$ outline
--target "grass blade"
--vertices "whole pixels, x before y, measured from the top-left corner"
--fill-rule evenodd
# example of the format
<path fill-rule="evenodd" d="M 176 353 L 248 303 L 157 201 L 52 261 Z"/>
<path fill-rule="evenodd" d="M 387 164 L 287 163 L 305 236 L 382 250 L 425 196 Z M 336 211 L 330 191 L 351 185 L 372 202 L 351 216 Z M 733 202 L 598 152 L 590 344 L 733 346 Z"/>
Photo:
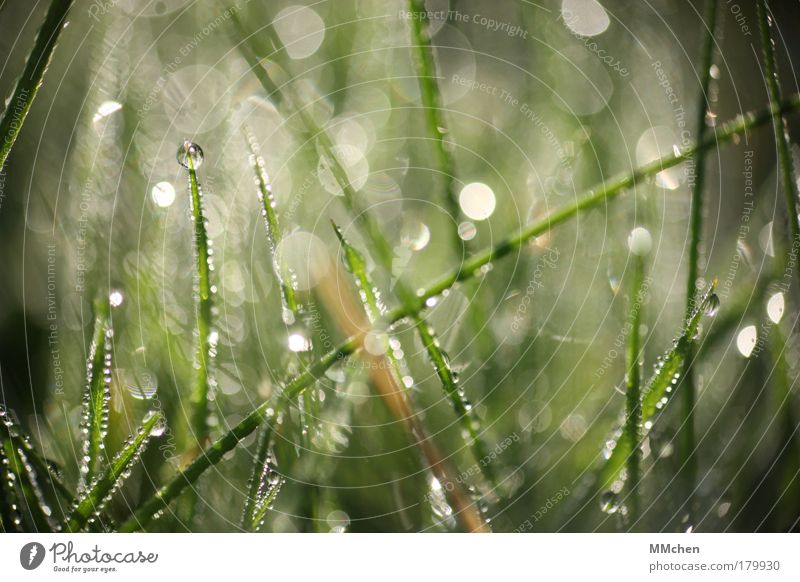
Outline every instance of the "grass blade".
<path fill-rule="evenodd" d="M 81 427 L 83 437 L 82 454 L 78 492 L 83 492 L 93 480 L 98 470 L 104 462 L 105 439 L 108 427 L 111 375 L 113 330 L 110 323 L 108 299 L 97 299 L 94 304 L 95 319 L 93 334 L 89 349 L 86 368 L 86 383 L 83 400 L 83 409 Z"/>
<path fill-rule="evenodd" d="M 197 177 L 197 170 L 204 161 L 204 154 L 199 145 L 187 140 L 179 147 L 177 157 L 179 164 L 188 170 L 188 183 L 190 192 L 194 237 L 195 270 L 196 340 L 194 359 L 194 379 L 190 400 L 192 405 L 190 428 L 194 442 L 191 446 L 193 450 L 192 456 L 198 453 L 209 443 L 209 421 L 208 423 L 210 395 L 214 387 L 212 362 L 216 354 L 217 334 L 212 328 L 213 292 L 210 273 L 214 270 L 211 255 L 211 242 L 207 233 L 203 202 L 203 193 Z M 196 495 L 192 494 L 183 507 L 183 520 L 190 523 L 195 513 Z"/>
<path fill-rule="evenodd" d="M 626 407 L 623 433 L 627 441 L 631 443 L 627 462 L 628 476 L 628 487 L 632 521 L 637 520 L 639 513 L 639 492 L 641 453 L 640 445 L 641 441 L 642 408 L 641 385 L 642 348 L 640 334 L 642 311 L 645 295 L 644 258 L 640 255 L 634 253 L 632 258 L 633 268 L 630 290 L 628 322 L 629 328 L 626 346 Z"/>
<path fill-rule="evenodd" d="M 277 275 L 283 272 L 278 262 L 276 252 L 277 246 L 282 237 L 276 206 L 276 202 L 272 192 L 272 185 L 263 158 L 260 153 L 258 142 L 252 132 L 246 129 L 245 133 L 250 152 L 251 165 L 255 174 L 258 197 L 265 225 L 274 271 Z M 283 311 L 282 315 L 285 323 L 290 326 L 300 314 L 301 308 L 292 285 L 286 283 L 283 277 L 279 276 L 279 280 Z"/>
<path fill-rule="evenodd" d="M 696 296 L 699 271 L 700 246 L 703 228 L 703 196 L 705 184 L 706 156 L 700 151 L 694 158 L 694 183 L 692 188 L 690 218 L 690 233 L 686 295 L 686 311 L 685 316 L 687 323 L 692 315 L 692 303 Z M 690 367 L 685 373 L 681 387 L 682 395 L 682 418 L 679 440 L 680 455 L 683 461 L 682 480 L 687 499 L 691 497 L 696 479 L 695 434 L 694 430 L 695 386 L 692 371 Z M 710 94 L 712 79 L 711 69 L 713 62 L 715 32 L 717 26 L 718 0 L 707 0 L 704 21 L 703 49 L 699 68 L 701 79 L 701 84 L 696 122 L 697 140 L 702 141 L 708 133 L 707 114 L 711 107 Z M 689 363 L 694 360 L 693 347 L 690 347 L 686 358 Z M 690 514 L 692 510 L 692 503 L 688 503 Z"/>
<path fill-rule="evenodd" d="M 68 532 L 76 532 L 81 530 L 88 524 L 92 523 L 94 518 L 105 506 L 112 496 L 121 486 L 130 473 L 133 465 L 137 462 L 152 436 L 160 436 L 164 431 L 163 418 L 160 412 L 152 411 L 145 416 L 139 429 L 124 445 L 100 476 L 94 481 L 86 492 L 80 496 L 76 505 L 64 524 L 63 531 Z"/>
<path fill-rule="evenodd" d="M 212 333 L 212 289 L 210 276 L 213 266 L 210 250 L 211 243 L 206 230 L 206 220 L 203 207 L 203 194 L 197 178 L 197 169 L 203 162 L 203 151 L 197 144 L 185 141 L 178 150 L 178 162 L 188 170 L 188 178 L 191 200 L 196 268 L 196 301 L 197 331 L 195 357 L 195 376 L 191 399 L 193 407 L 191 426 L 198 449 L 202 449 L 207 443 L 209 432 L 208 422 L 209 406 L 209 393 L 212 388 L 211 363 L 216 351 L 216 342 Z"/>
<path fill-rule="evenodd" d="M 696 303 L 696 307 L 687 325 L 673 343 L 672 347 L 657 363 L 655 373 L 648 382 L 642 394 L 641 407 L 641 421 L 644 425 L 645 433 L 652 425 L 651 419 L 666 406 L 669 397 L 677 384 L 686 363 L 686 358 L 689 348 L 696 340 L 699 324 L 703 314 L 707 312 L 713 316 L 718 306 L 718 300 L 714 292 L 716 281 L 708 289 Z M 631 435 L 625 430 L 610 447 L 609 456 L 602 470 L 600 482 L 602 487 L 609 487 L 615 481 L 631 455 L 636 441 L 631 439 Z"/>
<path fill-rule="evenodd" d="M 45 19 L 36 37 L 33 48 L 27 59 L 23 72 L 16 84 L 15 88 L 0 122 L 0 172 L 3 168 L 41 85 L 61 31 L 66 25 L 66 18 L 74 0 L 52 0 L 46 14 Z"/>
<path fill-rule="evenodd" d="M 413 318 L 415 327 L 445 391 L 455 411 L 463 430 L 464 438 L 491 484 L 495 486 L 495 477 L 488 464 L 479 463 L 487 456 L 488 451 L 484 442 L 479 437 L 479 425 L 472 408 L 458 384 L 457 377 L 450 367 L 448 356 L 441 348 L 432 327 L 425 322 L 423 318 L 415 314 Z M 333 226 L 344 250 L 344 261 L 347 268 L 353 275 L 356 281 L 360 297 L 370 320 L 374 324 L 386 313 L 380 297 L 380 292 L 372 282 L 366 270 L 366 262 L 363 256 L 344 236 L 340 228 L 332 221 Z M 386 354 L 391 364 L 391 369 L 396 372 L 401 369 L 402 364 L 395 355 L 387 337 Z"/>
<path fill-rule="evenodd" d="M 781 114 L 772 117 L 773 130 L 775 135 L 781 182 L 783 188 L 791 234 L 791 244 L 787 246 L 786 262 L 790 262 L 790 257 L 800 243 L 800 220 L 798 216 L 797 187 L 789 143 L 788 129 L 785 117 Z M 781 90 L 778 75 L 774 41 L 771 35 L 772 18 L 770 15 L 767 0 L 757 0 L 757 9 L 762 48 L 765 64 L 765 74 L 769 96 L 770 106 L 774 108 L 777 104 L 782 102 Z"/>
<path fill-rule="evenodd" d="M 575 202 L 556 210 L 542 220 L 527 225 L 517 233 L 469 259 L 465 267 L 459 267 L 444 275 L 431 285 L 419 291 L 415 302 L 401 305 L 387 313 L 383 319 L 389 325 L 424 309 L 425 301 L 440 294 L 458 282 L 478 275 L 482 266 L 507 255 L 528 241 L 575 216 L 582 210 L 590 208 L 615 197 L 640 181 L 681 163 L 697 153 L 727 142 L 746 131 L 767 124 L 773 116 L 793 112 L 800 108 L 800 95 L 796 94 L 778 106 L 773 105 L 766 109 L 748 113 L 722 125 L 718 131 L 715 139 L 707 139 L 640 167 L 631 173 L 613 179 L 609 184 L 589 191 Z M 148 526 L 156 513 L 180 495 L 184 489 L 193 483 L 210 467 L 214 465 L 243 439 L 257 429 L 267 415 L 272 403 L 267 400 L 216 441 L 136 511 L 134 515 L 122 525 L 121 531 L 134 531 Z M 363 334 L 352 336 L 320 358 L 287 384 L 281 396 L 290 399 L 312 385 L 330 367 L 356 350 L 363 340 Z M 614 452 L 615 460 L 621 457 L 624 464 L 624 442 L 618 441 Z"/>
<path fill-rule="evenodd" d="M 424 0 L 409 0 L 409 8 L 412 15 L 419 16 L 410 18 L 411 24 L 412 40 L 414 44 L 418 84 L 425 115 L 427 131 L 434 143 L 434 154 L 438 170 L 444 183 L 445 199 L 449 213 L 456 226 L 453 230 L 456 251 L 460 249 L 464 243 L 458 233 L 459 216 L 461 216 L 456 187 L 455 161 L 445 141 L 447 131 L 440 108 L 443 100 L 439 89 L 432 47 L 426 32 L 427 19 L 421 17 L 426 11 Z"/>
<path fill-rule="evenodd" d="M 16 496 L 15 485 L 16 477 L 11 469 L 11 464 L 5 453 L 5 447 L 0 445 L 0 529 L 2 529 L 2 533 L 22 532 L 22 520 L 19 511 L 19 503 Z"/>
<path fill-rule="evenodd" d="M 32 450 L 32 446 L 27 436 L 23 434 L 19 424 L 5 408 L 0 407 L 0 460 L 3 472 L 0 489 L 3 493 L 3 500 L 0 506 L 0 513 L 5 531 L 17 531 L 24 522 L 29 521 L 28 531 L 50 532 L 55 531 L 56 524 L 52 518 L 52 511 L 40 486 L 39 471 L 33 458 L 35 454 L 29 454 Z"/>
<path fill-rule="evenodd" d="M 276 470 L 276 461 L 273 454 L 272 445 L 273 430 L 269 425 L 265 424 L 260 435 L 254 468 L 255 472 L 250 481 L 247 501 L 245 505 L 243 517 L 243 525 L 250 531 L 256 531 L 263 525 L 264 517 L 279 493 L 286 480 Z"/>

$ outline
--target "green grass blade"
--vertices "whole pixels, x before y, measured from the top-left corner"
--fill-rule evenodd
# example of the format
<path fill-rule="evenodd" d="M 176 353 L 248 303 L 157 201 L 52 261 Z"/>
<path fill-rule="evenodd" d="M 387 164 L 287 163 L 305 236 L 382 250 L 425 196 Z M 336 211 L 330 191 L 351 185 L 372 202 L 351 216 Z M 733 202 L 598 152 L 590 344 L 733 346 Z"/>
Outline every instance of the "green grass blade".
<path fill-rule="evenodd" d="M 21 532 L 22 520 L 19 510 L 19 503 L 17 499 L 15 487 L 16 477 L 11 469 L 11 464 L 5 453 L 5 447 L 0 445 L 0 527 L 1 533 Z"/>
<path fill-rule="evenodd" d="M 415 302 L 401 305 L 388 312 L 383 319 L 389 325 L 425 309 L 425 301 L 440 294 L 458 282 L 478 275 L 482 266 L 507 255 L 529 240 L 576 215 L 581 211 L 613 198 L 640 181 L 670 167 L 674 167 L 697 153 L 730 141 L 736 136 L 769 122 L 772 116 L 795 111 L 800 108 L 800 95 L 795 94 L 779 106 L 773 105 L 766 109 L 748 113 L 722 125 L 717 133 L 715 140 L 710 139 L 686 147 L 678 153 L 671 154 L 641 167 L 629 174 L 618 177 L 605 186 L 589 191 L 576 202 L 558 209 L 542 220 L 524 227 L 515 235 L 474 256 L 466 262 L 469 269 L 457 268 L 439 278 L 435 283 L 419 291 Z M 265 402 L 216 441 L 141 507 L 122 527 L 122 531 L 134 531 L 146 527 L 152 520 L 155 514 L 180 495 L 183 490 L 197 480 L 207 469 L 215 464 L 244 438 L 256 430 L 265 417 L 271 402 Z M 354 335 L 323 356 L 287 384 L 283 394 L 285 398 L 291 399 L 311 385 L 330 367 L 360 347 L 363 337 Z M 625 443 L 618 443 L 621 452 L 615 452 L 615 458 L 620 456 Z"/>
<path fill-rule="evenodd" d="M 3 168 L 41 85 L 60 34 L 66 24 L 66 18 L 74 0 L 52 0 L 46 14 L 45 19 L 36 37 L 33 48 L 27 59 L 23 72 L 16 84 L 15 88 L 0 122 L 0 172 Z"/>
<path fill-rule="evenodd" d="M 195 263 L 196 340 L 194 359 L 194 377 L 190 400 L 192 406 L 190 424 L 194 453 L 199 453 L 208 444 L 210 431 L 208 419 L 210 412 L 210 393 L 214 390 L 213 360 L 216 354 L 217 335 L 213 328 L 213 291 L 211 283 L 211 272 L 213 268 L 211 253 L 211 241 L 207 234 L 202 189 L 197 177 L 197 169 L 203 162 L 204 154 L 200 146 L 187 140 L 179 148 L 177 156 L 179 164 L 188 170 L 188 182 L 191 201 Z M 190 523 L 195 513 L 196 494 L 188 497 L 181 511 L 182 519 Z"/>
<path fill-rule="evenodd" d="M 93 515 L 97 515 L 105 506 L 113 494 L 119 489 L 144 450 L 152 436 L 158 436 L 163 433 L 163 417 L 161 413 L 156 411 L 152 411 L 145 416 L 139 430 L 128 440 L 99 477 L 92 483 L 87 491 L 80 496 L 76 505 L 64 524 L 63 531 L 68 532 L 76 532 L 81 530 L 93 521 Z"/>
<path fill-rule="evenodd" d="M 372 282 L 367 272 L 367 263 L 365 258 L 344 236 L 340 228 L 335 222 L 331 221 L 334 230 L 341 244 L 343 251 L 343 261 L 347 269 L 354 277 L 361 302 L 371 323 L 376 323 L 385 315 L 386 309 L 379 290 Z"/>
<path fill-rule="evenodd" d="M 281 231 L 277 211 L 277 206 L 272 190 L 272 185 L 257 141 L 252 132 L 246 129 L 245 135 L 251 153 L 250 158 L 256 181 L 258 198 L 261 206 L 261 211 L 264 221 L 274 269 L 276 275 L 283 272 L 278 262 L 276 251 L 281 238 Z M 301 307 L 297 299 L 294 288 L 291 284 L 287 284 L 283 277 L 279 276 L 279 280 L 283 310 L 283 321 L 288 324 L 294 323 L 296 317 L 300 315 Z"/>
<path fill-rule="evenodd" d="M 487 446 L 480 436 L 480 423 L 475 414 L 474 409 L 459 385 L 459 381 L 457 376 L 450 366 L 449 356 L 441 348 L 438 340 L 432 327 L 420 316 L 414 316 L 414 322 L 415 328 L 423 344 L 446 394 L 450 401 L 462 428 L 462 436 L 471 449 L 475 459 L 492 488 L 496 487 L 496 476 L 490 463 L 483 461 L 489 458 Z"/>
<path fill-rule="evenodd" d="M 692 188 L 690 218 L 690 234 L 686 292 L 686 310 L 685 317 L 688 322 L 692 314 L 692 304 L 697 292 L 701 240 L 703 228 L 703 197 L 705 185 L 706 156 L 700 151 L 694 158 L 694 183 Z M 683 461 L 682 479 L 687 497 L 691 497 L 696 479 L 695 434 L 694 427 L 695 387 L 692 369 L 687 369 L 681 386 L 682 396 L 682 420 L 678 438 L 681 457 Z M 702 141 L 709 132 L 706 121 L 707 113 L 710 109 L 710 92 L 712 80 L 711 69 L 713 62 L 715 32 L 717 26 L 718 0 L 707 0 L 704 21 L 703 47 L 699 70 L 701 78 L 701 84 L 696 122 L 697 140 Z M 691 346 L 687 355 L 688 362 L 694 360 Z M 689 503 L 690 511 L 693 504 Z"/>
<path fill-rule="evenodd" d="M 105 460 L 105 439 L 108 427 L 112 355 L 112 346 L 113 330 L 110 323 L 109 304 L 107 299 L 97 299 L 94 304 L 95 319 L 92 339 L 89 348 L 86 369 L 86 384 L 83 399 L 83 409 L 81 425 L 82 441 L 82 456 L 78 491 L 83 492 L 93 480 Z"/>
<path fill-rule="evenodd" d="M 248 498 L 245 506 L 243 518 L 243 526 L 250 531 L 256 531 L 262 526 L 266 513 L 272 506 L 283 485 L 285 480 L 276 469 L 277 464 L 272 450 L 273 440 L 273 431 L 271 426 L 265 423 L 260 433 L 254 468 L 259 469 L 251 478 L 249 485 Z"/>
<path fill-rule="evenodd" d="M 487 457 L 488 451 L 484 442 L 479 437 L 480 426 L 471 406 L 459 386 L 457 377 L 450 367 L 448 356 L 441 348 L 432 327 L 426 323 L 422 317 L 414 315 L 415 327 L 438 376 L 446 394 L 454 409 L 463 430 L 465 440 L 479 463 Z M 345 265 L 355 278 L 361 300 L 371 322 L 376 323 L 386 312 L 381 300 L 379 291 L 368 275 L 364 257 L 344 236 L 340 228 L 332 221 L 333 226 L 342 246 Z M 393 349 L 387 344 L 386 355 L 395 371 L 401 369 L 402 363 L 395 357 Z M 488 464 L 481 464 L 485 475 L 492 485 L 495 486 L 495 477 Z"/>
<path fill-rule="evenodd" d="M 40 485 L 40 474 L 52 477 L 50 471 L 40 472 L 38 459 L 28 436 L 23 433 L 19 424 L 10 412 L 0 405 L 0 462 L 2 466 L 2 475 L 0 485 L 3 499 L 0 505 L 0 517 L 5 531 L 18 531 L 23 524 L 27 523 L 26 531 L 55 532 L 56 525 L 52 516 L 52 510 Z"/>
<path fill-rule="evenodd" d="M 641 422 L 644 423 L 645 433 L 650 427 L 650 423 L 655 414 L 664 408 L 685 367 L 689 347 L 695 342 L 701 317 L 706 311 L 715 312 L 719 301 L 714 293 L 715 281 L 696 303 L 691 319 L 673 343 L 671 349 L 659 360 L 654 374 L 648 382 L 642 393 L 641 410 Z M 600 486 L 608 487 L 618 476 L 633 451 L 633 443 L 628 432 L 624 430 L 614 443 L 607 448 L 612 450 L 601 472 Z"/>
<path fill-rule="evenodd" d="M 642 417 L 645 422 L 666 404 L 666 399 L 675 385 L 676 375 L 681 375 L 689 350 L 689 346 L 695 342 L 699 324 L 703 313 L 708 310 L 710 314 L 715 314 L 718 308 L 719 300 L 714 292 L 716 283 L 715 280 L 697 302 L 692 316 L 689 320 L 685 329 L 673 346 L 658 365 L 657 372 L 648 384 L 643 394 L 642 407 Z"/>
<path fill-rule="evenodd" d="M 211 243 L 207 233 L 202 190 L 197 178 L 197 167 L 202 163 L 203 153 L 199 146 L 187 141 L 179 148 L 179 161 L 188 171 L 188 181 L 191 199 L 192 217 L 194 232 L 197 331 L 195 355 L 195 374 L 191 399 L 193 408 L 191 426 L 198 449 L 203 449 L 208 439 L 209 392 L 212 388 L 211 362 L 217 346 L 212 338 L 212 299 L 211 272 L 213 268 L 210 252 Z"/>
<path fill-rule="evenodd" d="M 640 449 L 642 414 L 641 381 L 642 350 L 640 332 L 642 317 L 642 308 L 644 300 L 644 258 L 635 254 L 632 258 L 633 268 L 630 290 L 628 322 L 629 328 L 626 345 L 626 407 L 623 431 L 626 439 L 631 445 L 627 459 L 628 479 L 627 481 L 631 508 L 631 519 L 635 522 L 639 513 L 639 493 L 641 453 Z"/>
<path fill-rule="evenodd" d="M 786 262 L 790 261 L 790 256 L 800 242 L 800 218 L 798 217 L 797 186 L 789 144 L 789 139 L 787 123 L 783 115 L 772 116 L 773 131 L 775 135 L 780 174 L 780 181 L 783 188 L 792 240 L 787 249 Z M 770 104 L 773 108 L 782 101 L 781 90 L 778 75 L 774 41 L 771 34 L 772 19 L 770 15 L 767 0 L 757 0 L 757 9 L 762 48 L 765 65 L 765 76 L 767 83 Z"/>
<path fill-rule="evenodd" d="M 41 532 L 52 532 L 56 530 L 56 525 L 52 518 L 52 511 L 39 484 L 38 475 L 22 448 L 16 446 L 7 433 L 2 440 L 2 446 L 4 450 L 4 458 L 8 461 L 10 474 L 14 476 L 14 482 L 18 490 L 16 497 L 18 505 L 21 509 L 20 503 L 24 504 L 24 521 L 30 521 L 30 530 Z"/>
<path fill-rule="evenodd" d="M 443 100 L 439 89 L 433 52 L 430 41 L 426 33 L 427 19 L 412 17 L 410 21 L 417 69 L 417 76 L 421 99 L 425 114 L 427 132 L 434 141 L 434 152 L 437 168 L 444 183 L 445 200 L 449 213 L 453 220 L 455 227 L 453 231 L 455 249 L 459 251 L 464 243 L 459 235 L 457 226 L 461 215 L 456 186 L 455 162 L 445 140 L 447 131 L 440 108 Z M 426 9 L 424 0 L 408 0 L 410 13 L 417 15 L 424 14 Z"/>

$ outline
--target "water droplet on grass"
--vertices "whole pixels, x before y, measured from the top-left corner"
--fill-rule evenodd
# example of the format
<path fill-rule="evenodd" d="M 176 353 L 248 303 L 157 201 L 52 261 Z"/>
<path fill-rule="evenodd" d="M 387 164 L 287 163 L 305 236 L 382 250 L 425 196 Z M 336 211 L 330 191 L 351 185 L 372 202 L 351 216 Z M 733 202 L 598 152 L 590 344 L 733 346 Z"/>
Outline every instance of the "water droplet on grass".
<path fill-rule="evenodd" d="M 178 149 L 176 156 L 178 163 L 185 168 L 196 170 L 204 163 L 204 152 L 200 146 L 188 140 L 185 140 Z"/>
<path fill-rule="evenodd" d="M 476 235 L 477 231 L 475 224 L 468 221 L 466 221 L 461 223 L 458 227 L 458 235 L 462 240 L 467 241 L 474 239 Z"/>
<path fill-rule="evenodd" d="M 718 313 L 720 306 L 720 300 L 717 295 L 712 293 L 708 298 L 705 304 L 704 313 L 710 317 L 714 317 Z"/>

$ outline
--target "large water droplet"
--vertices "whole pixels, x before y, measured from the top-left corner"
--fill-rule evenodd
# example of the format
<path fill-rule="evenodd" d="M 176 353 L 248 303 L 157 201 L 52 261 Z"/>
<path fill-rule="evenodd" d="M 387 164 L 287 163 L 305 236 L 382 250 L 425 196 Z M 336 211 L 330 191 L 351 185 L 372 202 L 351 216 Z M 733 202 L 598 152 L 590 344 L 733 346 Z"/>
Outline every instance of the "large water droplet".
<path fill-rule="evenodd" d="M 612 491 L 604 491 L 600 497 L 600 507 L 602 512 L 609 514 L 613 514 L 617 512 L 619 508 L 619 501 L 617 495 Z"/>
<path fill-rule="evenodd" d="M 198 145 L 188 140 L 185 140 L 178 149 L 176 156 L 178 163 L 185 168 L 197 170 L 203 163 L 204 161 L 204 154 L 202 148 Z"/>
<path fill-rule="evenodd" d="M 720 306 L 720 300 L 717 295 L 712 293 L 708 298 L 705 305 L 704 313 L 710 317 L 714 317 L 718 313 Z"/>
<path fill-rule="evenodd" d="M 458 235 L 462 240 L 467 241 L 474 239 L 476 235 L 477 231 L 475 224 L 468 221 L 466 221 L 461 223 L 458 227 Z"/>

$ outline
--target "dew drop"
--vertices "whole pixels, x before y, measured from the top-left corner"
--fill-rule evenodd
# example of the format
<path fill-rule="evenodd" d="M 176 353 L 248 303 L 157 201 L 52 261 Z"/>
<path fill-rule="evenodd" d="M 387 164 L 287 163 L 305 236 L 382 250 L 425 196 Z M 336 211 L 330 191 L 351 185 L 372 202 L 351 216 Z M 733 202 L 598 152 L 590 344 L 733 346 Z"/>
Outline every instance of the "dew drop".
<path fill-rule="evenodd" d="M 467 221 L 461 223 L 458 227 L 458 235 L 462 240 L 467 241 L 474 239 L 477 233 L 476 227 L 474 223 Z"/>
<path fill-rule="evenodd" d="M 704 312 L 706 316 L 713 317 L 718 313 L 720 306 L 720 299 L 716 294 L 712 293 L 708 298 L 705 303 Z"/>
<path fill-rule="evenodd" d="M 204 161 L 204 154 L 202 148 L 198 145 L 188 140 L 184 140 L 178 149 L 176 156 L 178 163 L 184 168 L 197 170 L 203 163 Z"/>
<path fill-rule="evenodd" d="M 617 512 L 619 508 L 619 505 L 617 495 L 612 491 L 608 490 L 603 492 L 600 497 L 600 507 L 602 512 L 609 514 L 613 514 Z"/>

